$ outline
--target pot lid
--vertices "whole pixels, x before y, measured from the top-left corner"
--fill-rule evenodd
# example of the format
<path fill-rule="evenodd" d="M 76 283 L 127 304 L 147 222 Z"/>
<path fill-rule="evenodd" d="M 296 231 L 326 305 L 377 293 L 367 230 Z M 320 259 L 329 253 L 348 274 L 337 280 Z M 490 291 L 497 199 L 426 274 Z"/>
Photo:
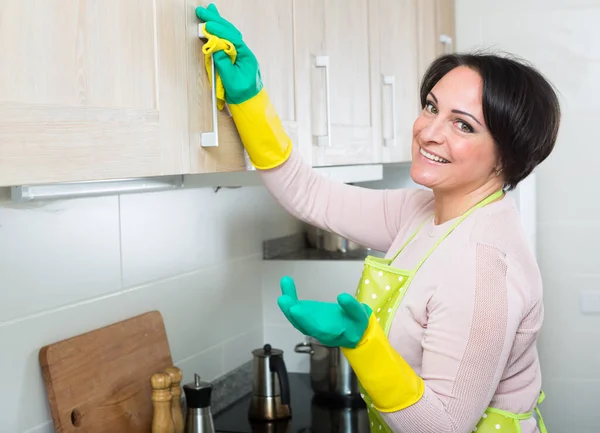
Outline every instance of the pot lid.
<path fill-rule="evenodd" d="M 269 344 L 265 344 L 262 348 L 253 350 L 252 352 L 254 356 L 262 358 L 268 357 L 273 355 L 278 356 L 279 356 L 283 355 L 283 351 L 279 349 L 274 348 Z"/>

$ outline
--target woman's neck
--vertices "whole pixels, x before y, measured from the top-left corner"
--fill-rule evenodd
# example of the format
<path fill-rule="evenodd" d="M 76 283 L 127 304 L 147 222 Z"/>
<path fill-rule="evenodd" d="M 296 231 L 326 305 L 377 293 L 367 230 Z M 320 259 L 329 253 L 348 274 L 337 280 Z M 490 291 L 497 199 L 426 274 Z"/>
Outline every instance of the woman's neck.
<path fill-rule="evenodd" d="M 462 215 L 474 206 L 495 192 L 502 188 L 502 184 L 497 181 L 489 182 L 476 189 L 466 193 L 463 191 L 445 191 L 433 190 L 434 196 L 434 205 L 435 211 L 434 224 L 439 225 Z M 500 195 L 495 201 L 502 199 L 504 195 Z"/>

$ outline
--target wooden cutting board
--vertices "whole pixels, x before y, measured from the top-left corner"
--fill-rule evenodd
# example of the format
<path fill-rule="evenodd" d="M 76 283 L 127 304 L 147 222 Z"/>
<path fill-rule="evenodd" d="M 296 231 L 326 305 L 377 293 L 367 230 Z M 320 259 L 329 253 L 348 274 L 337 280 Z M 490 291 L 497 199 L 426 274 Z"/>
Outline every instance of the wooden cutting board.
<path fill-rule="evenodd" d="M 172 359 L 162 316 L 158 311 L 153 311 L 43 347 L 40 351 L 39 357 L 55 429 L 57 433 L 151 433 L 152 411 L 150 376 L 172 365 Z"/>

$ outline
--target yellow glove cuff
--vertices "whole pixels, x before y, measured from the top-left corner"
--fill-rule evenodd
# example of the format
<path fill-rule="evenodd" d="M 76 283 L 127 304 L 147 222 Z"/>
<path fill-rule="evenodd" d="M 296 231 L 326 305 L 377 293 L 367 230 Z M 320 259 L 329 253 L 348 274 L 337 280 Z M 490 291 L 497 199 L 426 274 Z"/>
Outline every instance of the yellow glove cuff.
<path fill-rule="evenodd" d="M 237 55 L 237 51 L 232 43 L 224 39 L 219 38 L 213 35 L 206 30 L 206 23 L 204 23 L 202 29 L 207 41 L 202 48 L 204 54 L 205 66 L 211 85 L 213 80 L 211 67 L 212 63 L 211 58 L 214 52 L 222 50 L 228 55 L 233 63 L 235 62 Z M 225 103 L 225 90 L 220 76 L 215 68 L 216 89 L 217 105 L 218 110 L 223 110 Z"/>
<path fill-rule="evenodd" d="M 383 330 L 377 321 L 374 314 L 371 314 L 368 326 L 360 342 L 355 349 L 345 348 L 340 348 L 352 367 L 358 379 L 371 399 L 375 408 L 381 412 L 394 412 L 407 408 L 420 400 L 424 392 L 424 382 L 395 350 L 391 346 Z"/>
<path fill-rule="evenodd" d="M 285 131 L 277 113 L 270 100 L 264 88 L 255 96 L 240 104 L 229 104 L 229 108 L 241 139 L 252 163 L 257 169 L 266 170 L 280 166 L 289 158 L 292 148 L 291 140 Z"/>

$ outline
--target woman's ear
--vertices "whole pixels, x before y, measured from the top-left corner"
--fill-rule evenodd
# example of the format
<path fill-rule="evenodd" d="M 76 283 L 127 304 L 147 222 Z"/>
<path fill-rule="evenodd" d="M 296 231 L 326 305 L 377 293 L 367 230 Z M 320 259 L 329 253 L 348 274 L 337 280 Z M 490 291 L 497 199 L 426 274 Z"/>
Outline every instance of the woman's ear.
<path fill-rule="evenodd" d="M 502 173 L 503 169 L 503 164 L 501 159 L 499 155 L 497 155 L 497 161 L 494 170 L 495 175 L 498 176 Z"/>

